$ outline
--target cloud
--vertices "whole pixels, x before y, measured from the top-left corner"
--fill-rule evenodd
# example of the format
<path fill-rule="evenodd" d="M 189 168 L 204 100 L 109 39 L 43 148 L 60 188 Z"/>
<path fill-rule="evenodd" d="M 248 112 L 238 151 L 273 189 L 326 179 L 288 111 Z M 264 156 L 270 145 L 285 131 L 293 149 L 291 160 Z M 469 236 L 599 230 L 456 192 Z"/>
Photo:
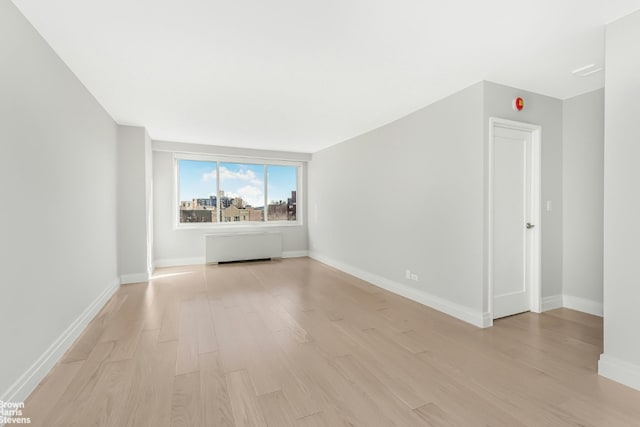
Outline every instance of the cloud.
<path fill-rule="evenodd" d="M 235 165 L 235 170 L 219 165 L 220 189 L 225 192 L 225 195 L 232 198 L 237 197 L 241 197 L 245 203 L 255 206 L 264 206 L 264 185 L 263 176 L 259 176 L 245 165 Z M 201 179 L 204 182 L 215 182 L 216 176 L 216 169 L 202 174 Z"/>
<path fill-rule="evenodd" d="M 214 181 L 215 183 L 216 177 L 216 171 L 214 168 L 212 171 L 204 173 L 202 176 L 202 181 L 205 182 Z"/>
<path fill-rule="evenodd" d="M 232 198 L 238 197 L 242 198 L 245 203 L 255 207 L 264 205 L 264 196 L 262 187 L 259 187 L 251 185 L 247 185 L 240 188 L 234 192 L 229 192 L 225 195 Z"/>
<path fill-rule="evenodd" d="M 220 166 L 220 177 L 221 183 L 227 180 L 238 180 L 248 182 L 256 186 L 263 186 L 263 180 L 256 176 L 255 172 L 245 166 L 240 165 L 238 171 L 233 171 L 223 166 Z"/>

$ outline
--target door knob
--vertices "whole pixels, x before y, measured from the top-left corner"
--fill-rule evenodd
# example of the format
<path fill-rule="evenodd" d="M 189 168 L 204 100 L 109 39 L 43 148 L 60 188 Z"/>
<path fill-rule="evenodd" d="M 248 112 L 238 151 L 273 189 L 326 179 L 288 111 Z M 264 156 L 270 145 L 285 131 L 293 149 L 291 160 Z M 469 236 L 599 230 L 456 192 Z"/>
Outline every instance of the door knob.
<path fill-rule="evenodd" d="M 535 227 L 535 225 L 530 223 L 527 223 L 526 226 L 527 229 L 530 229 Z"/>

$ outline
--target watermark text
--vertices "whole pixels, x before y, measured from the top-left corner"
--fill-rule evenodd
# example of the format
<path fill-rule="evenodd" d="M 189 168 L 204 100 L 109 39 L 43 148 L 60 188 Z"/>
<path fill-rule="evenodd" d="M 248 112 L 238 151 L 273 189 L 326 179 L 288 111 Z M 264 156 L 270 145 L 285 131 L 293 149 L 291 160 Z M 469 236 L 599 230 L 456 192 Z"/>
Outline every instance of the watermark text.
<path fill-rule="evenodd" d="M 23 411 L 25 407 L 24 402 L 20 402 L 4 401 L 0 400 L 0 425 L 5 424 L 9 425 L 12 424 L 31 424 L 31 418 L 23 416 Z"/>

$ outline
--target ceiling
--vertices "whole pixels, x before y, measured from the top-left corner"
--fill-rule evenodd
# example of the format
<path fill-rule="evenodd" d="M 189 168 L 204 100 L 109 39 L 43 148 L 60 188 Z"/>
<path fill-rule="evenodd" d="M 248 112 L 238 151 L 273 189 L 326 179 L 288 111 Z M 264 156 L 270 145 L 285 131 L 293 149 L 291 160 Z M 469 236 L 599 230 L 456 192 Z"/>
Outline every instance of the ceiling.
<path fill-rule="evenodd" d="M 640 9 L 640 0 L 486 0 L 315 0 L 14 0 L 22 12 L 118 123 L 145 126 L 153 139 L 240 147 L 313 152 L 388 123 L 480 80 L 488 80 L 564 99 L 604 86 L 603 72 L 576 78 L 570 71 L 589 64 L 604 65 L 604 24 Z"/>

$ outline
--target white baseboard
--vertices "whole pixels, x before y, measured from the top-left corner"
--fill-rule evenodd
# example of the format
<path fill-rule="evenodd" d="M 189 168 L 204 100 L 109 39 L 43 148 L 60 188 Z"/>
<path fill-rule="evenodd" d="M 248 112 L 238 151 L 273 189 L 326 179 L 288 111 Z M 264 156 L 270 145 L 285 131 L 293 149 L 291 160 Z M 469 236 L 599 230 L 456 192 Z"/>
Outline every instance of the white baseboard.
<path fill-rule="evenodd" d="M 89 323 L 98 313 L 117 290 L 119 286 L 119 279 L 115 279 L 100 294 L 81 314 L 49 347 L 2 395 L 0 401 L 19 402 L 24 401 L 44 378 L 85 329 Z"/>
<path fill-rule="evenodd" d="M 147 273 L 140 273 L 136 274 L 125 274 L 120 276 L 120 284 L 129 284 L 145 282 L 149 281 L 150 277 L 151 276 Z"/>
<path fill-rule="evenodd" d="M 485 328 L 492 325 L 492 321 L 489 313 L 485 313 L 450 301 L 410 287 L 383 277 L 357 268 L 343 263 L 312 251 L 309 256 L 314 259 L 337 269 L 366 281 L 384 289 L 425 305 L 466 322 L 478 327 Z"/>
<path fill-rule="evenodd" d="M 554 296 L 543 297 L 541 303 L 542 306 L 541 309 L 542 312 L 563 307 L 563 295 L 552 295 Z"/>
<path fill-rule="evenodd" d="M 617 358 L 609 356 L 605 354 L 601 354 L 598 366 L 598 373 L 602 376 L 623 384 L 640 391 L 640 365 L 633 364 Z"/>
<path fill-rule="evenodd" d="M 563 306 L 567 308 L 598 316 L 603 317 L 603 304 L 599 302 L 594 301 L 578 297 L 567 295 L 563 295 Z"/>
<path fill-rule="evenodd" d="M 552 296 L 544 297 L 542 300 L 542 312 L 563 307 L 593 315 L 603 317 L 603 304 L 598 302 L 578 297 L 567 295 L 554 295 Z"/>
<path fill-rule="evenodd" d="M 282 258 L 292 258 L 305 257 L 309 256 L 309 251 L 307 250 L 300 250 L 298 251 L 283 251 L 282 254 Z"/>
<path fill-rule="evenodd" d="M 180 266 L 197 265 L 201 265 L 205 264 L 205 256 L 201 257 L 187 258 L 163 259 L 157 259 L 153 262 L 155 267 L 169 267 Z"/>

